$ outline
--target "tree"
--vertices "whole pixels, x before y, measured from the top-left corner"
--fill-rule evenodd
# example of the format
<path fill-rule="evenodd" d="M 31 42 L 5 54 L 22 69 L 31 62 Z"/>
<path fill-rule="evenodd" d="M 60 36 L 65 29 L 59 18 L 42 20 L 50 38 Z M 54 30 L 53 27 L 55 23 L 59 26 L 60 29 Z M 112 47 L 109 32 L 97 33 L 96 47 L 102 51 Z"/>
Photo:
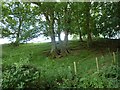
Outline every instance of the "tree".
<path fill-rule="evenodd" d="M 118 32 L 119 34 L 119 23 L 120 19 L 119 14 L 119 3 L 108 3 L 88 2 L 82 2 L 78 3 L 68 2 L 61 3 L 53 2 L 38 2 L 26 3 L 18 2 L 14 2 L 12 3 L 3 3 L 2 6 L 3 10 L 2 19 L 2 26 L 3 30 L 2 32 L 4 37 L 14 38 L 15 40 L 15 45 L 19 45 L 20 42 L 23 42 L 29 40 L 38 36 L 42 34 L 51 38 L 51 48 L 50 53 L 51 57 L 55 57 L 68 55 L 69 54 L 68 41 L 69 43 L 68 36 L 70 34 L 74 34 L 79 35 L 80 39 L 80 41 L 83 41 L 82 37 L 87 35 L 87 46 L 90 47 L 92 46 L 92 35 L 97 36 L 102 35 L 106 37 L 110 37 L 115 36 Z M 64 32 L 65 35 L 64 40 L 61 40 L 61 32 Z M 42 17 L 46 18 L 44 19 L 46 20 L 42 20 Z M 56 37 L 58 37 L 58 41 L 57 43 Z"/>
<path fill-rule="evenodd" d="M 95 18 L 94 19 L 96 23 L 94 24 L 96 24 L 95 31 L 93 33 L 97 35 L 103 35 L 105 39 L 106 38 L 110 38 L 113 37 L 117 34 L 119 30 L 118 27 L 119 29 L 119 24 L 118 24 L 120 19 L 119 16 L 119 9 L 118 11 L 119 7 L 118 8 L 119 3 L 117 2 L 108 2 L 106 3 L 103 2 L 99 3 L 94 3 L 94 9 L 95 15 L 94 13 Z"/>
<path fill-rule="evenodd" d="M 2 5 L 2 28 L 3 28 L 2 32 L 2 36 L 5 37 L 9 37 L 13 42 L 15 46 L 18 46 L 20 42 L 24 42 L 32 39 L 33 38 L 38 36 L 39 35 L 38 31 L 35 27 L 36 22 L 35 21 L 35 16 L 32 10 L 32 7 L 30 3 L 13 2 L 7 2 L 9 3 L 3 2 Z"/>
<path fill-rule="evenodd" d="M 50 36 L 51 40 L 51 49 L 50 54 L 52 57 L 56 57 L 60 55 L 63 56 L 63 55 L 67 55 L 69 53 L 67 48 L 68 42 L 68 35 L 70 27 L 69 25 L 70 21 L 69 22 L 70 18 L 70 16 L 68 19 L 69 13 L 69 9 L 66 7 L 68 7 L 68 3 L 61 4 L 59 3 L 52 3 L 54 2 L 48 3 L 47 2 L 41 3 L 36 2 L 33 4 L 35 4 L 39 6 L 39 8 L 40 12 L 41 10 L 40 15 L 44 15 L 46 19 L 47 26 L 48 36 Z M 61 40 L 60 35 L 61 31 L 64 31 L 65 35 L 65 37 L 63 41 Z M 59 49 L 55 38 L 56 37 L 57 34 L 59 38 Z M 56 25 L 55 27 L 56 24 L 58 28 L 57 29 L 56 31 L 55 29 Z M 60 7 L 61 5 L 62 7 L 62 8 Z"/>
<path fill-rule="evenodd" d="M 54 27 L 55 21 L 55 4 L 57 3 L 51 2 L 53 3 L 48 2 L 50 3 L 46 2 L 42 3 L 38 2 L 34 2 L 34 4 L 38 5 L 40 12 L 39 14 L 42 15 L 44 15 L 46 20 L 46 25 L 47 23 L 46 27 L 48 30 L 47 29 L 48 33 L 47 31 L 48 35 L 49 37 L 50 35 L 51 41 L 51 49 L 50 54 L 52 58 L 53 56 L 53 58 L 59 55 L 59 50 L 57 48 L 57 44 L 55 38 L 55 31 Z"/>
<path fill-rule="evenodd" d="M 82 40 L 83 32 L 84 31 L 83 28 L 83 21 L 84 19 L 83 14 L 84 10 L 83 12 L 83 7 L 84 3 L 73 3 L 72 6 L 72 12 L 73 10 L 72 17 L 72 27 L 71 25 L 72 29 L 72 33 L 75 34 L 79 35 L 79 41 L 81 41 L 82 43 L 83 39 Z"/>
<path fill-rule="evenodd" d="M 89 48 L 91 45 L 92 40 L 91 33 L 90 23 L 91 15 L 90 14 L 91 2 L 86 2 L 85 5 L 85 21 L 84 25 L 85 23 L 85 28 L 84 29 L 86 30 L 87 34 L 87 44 Z"/>

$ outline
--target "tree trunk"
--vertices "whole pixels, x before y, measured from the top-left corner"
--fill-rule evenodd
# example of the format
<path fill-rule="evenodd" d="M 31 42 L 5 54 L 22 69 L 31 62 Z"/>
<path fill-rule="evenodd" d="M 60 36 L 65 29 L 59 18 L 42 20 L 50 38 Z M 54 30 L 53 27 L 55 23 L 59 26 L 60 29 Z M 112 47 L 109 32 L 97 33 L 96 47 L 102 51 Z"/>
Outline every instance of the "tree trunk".
<path fill-rule="evenodd" d="M 59 43 L 58 48 L 60 50 L 60 54 L 63 47 L 63 43 L 60 36 L 60 32 L 58 32 L 58 45 Z"/>
<path fill-rule="evenodd" d="M 92 43 L 92 39 L 90 31 L 87 36 L 88 36 L 87 39 L 87 43 L 88 47 L 91 47 Z"/>
<path fill-rule="evenodd" d="M 90 22 L 90 5 L 91 3 L 90 2 L 86 2 L 86 25 L 87 37 L 87 46 L 90 47 L 91 47 L 92 39 L 91 35 Z"/>
<path fill-rule="evenodd" d="M 65 33 L 64 44 L 66 47 L 68 44 L 68 31 L 65 31 Z"/>
<path fill-rule="evenodd" d="M 58 35 L 59 45 L 60 54 L 61 56 L 65 56 L 68 55 L 68 47 L 67 49 L 68 43 L 68 32 L 66 27 L 66 30 L 63 32 L 65 32 L 65 36 L 63 41 L 61 40 L 60 33 L 61 33 L 60 26 L 61 22 L 60 24 L 60 19 L 59 15 L 57 20 L 58 24 L 58 33 L 57 31 Z M 67 20 L 65 18 L 65 24 Z"/>
<path fill-rule="evenodd" d="M 54 25 L 54 21 L 53 17 L 50 21 L 49 27 L 50 31 L 51 43 L 51 49 L 50 54 L 52 58 L 56 58 L 59 54 L 59 50 L 57 48 L 57 44 L 55 38 Z"/>
<path fill-rule="evenodd" d="M 61 52 L 62 56 L 64 56 L 68 55 L 69 52 L 68 47 L 68 33 L 70 29 L 70 26 L 69 25 L 71 21 L 70 18 L 71 20 L 70 15 L 70 10 L 69 7 L 68 9 L 66 5 L 64 13 L 66 14 L 64 15 L 68 17 L 65 17 L 64 24 L 65 22 L 65 29 L 64 33 L 65 35 L 63 43 L 63 47 L 61 48 Z M 68 4 L 69 4 L 69 3 L 68 2 Z"/>
<path fill-rule="evenodd" d="M 61 25 L 60 21 L 60 17 L 58 15 L 57 23 L 58 21 L 58 32 L 57 30 L 58 37 L 58 41 L 61 42 L 62 42 L 60 35 L 61 34 L 60 23 Z"/>
<path fill-rule="evenodd" d="M 19 22 L 18 31 L 16 35 L 16 40 L 14 44 L 16 45 L 14 46 L 19 46 L 20 40 L 20 29 L 22 24 L 22 20 L 23 19 L 19 18 Z"/>
<path fill-rule="evenodd" d="M 61 56 L 65 56 L 68 55 L 68 47 L 67 49 L 68 43 L 68 31 L 65 31 L 65 34 L 64 41 L 61 40 L 60 33 L 60 29 L 59 31 L 60 28 L 58 26 L 58 34 L 59 46 L 60 54 Z"/>
<path fill-rule="evenodd" d="M 68 31 L 65 31 L 65 35 L 63 43 L 61 50 L 61 55 L 64 56 L 68 55 L 69 54 L 68 45 Z"/>
<path fill-rule="evenodd" d="M 61 42 L 62 42 L 60 35 L 60 32 L 58 32 L 58 41 Z"/>
<path fill-rule="evenodd" d="M 82 42 L 83 42 L 82 35 L 81 31 L 79 31 L 79 41 Z"/>
<path fill-rule="evenodd" d="M 56 43 L 54 34 L 52 34 L 51 37 L 51 49 L 50 54 L 52 58 L 56 58 L 59 54 L 57 47 L 57 44 Z"/>

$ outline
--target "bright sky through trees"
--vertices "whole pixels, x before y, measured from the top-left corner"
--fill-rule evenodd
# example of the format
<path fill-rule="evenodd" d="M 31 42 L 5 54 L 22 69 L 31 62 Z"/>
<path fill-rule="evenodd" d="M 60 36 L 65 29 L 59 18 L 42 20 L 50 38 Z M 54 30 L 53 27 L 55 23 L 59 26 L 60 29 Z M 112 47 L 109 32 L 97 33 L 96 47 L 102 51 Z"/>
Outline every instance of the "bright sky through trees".
<path fill-rule="evenodd" d="M 50 42 L 51 41 L 49 37 L 48 38 L 42 35 L 37 38 L 35 38 L 27 42 L 28 43 L 37 43 Z M 11 43 L 8 38 L 0 38 L 0 44 L 2 44 Z M 61 33 L 61 38 L 63 41 L 64 37 L 64 33 Z M 69 40 L 72 40 L 73 35 L 69 35 Z M 58 40 L 58 38 L 56 37 L 57 42 Z"/>

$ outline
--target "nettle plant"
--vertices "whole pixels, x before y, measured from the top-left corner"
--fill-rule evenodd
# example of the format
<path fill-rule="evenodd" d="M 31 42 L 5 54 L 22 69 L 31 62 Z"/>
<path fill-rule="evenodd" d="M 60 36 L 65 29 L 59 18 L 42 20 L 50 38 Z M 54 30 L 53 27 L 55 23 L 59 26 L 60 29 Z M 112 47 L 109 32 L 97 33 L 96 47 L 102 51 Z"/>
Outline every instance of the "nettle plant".
<path fill-rule="evenodd" d="M 27 88 L 32 87 L 30 88 L 34 87 L 32 88 L 36 87 L 36 83 L 40 76 L 40 74 L 39 69 L 38 71 L 35 67 L 28 65 L 23 65 L 19 66 L 19 67 L 15 65 L 10 65 L 12 66 L 6 65 L 8 66 L 3 66 L 3 70 L 1 71 L 3 71 L 2 76 L 2 88 Z"/>

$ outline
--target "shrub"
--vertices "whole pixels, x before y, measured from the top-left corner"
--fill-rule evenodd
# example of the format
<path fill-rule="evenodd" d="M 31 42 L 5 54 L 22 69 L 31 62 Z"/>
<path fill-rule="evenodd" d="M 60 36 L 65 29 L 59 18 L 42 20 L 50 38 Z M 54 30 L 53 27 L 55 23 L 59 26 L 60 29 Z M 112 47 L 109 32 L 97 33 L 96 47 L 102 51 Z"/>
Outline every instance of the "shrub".
<path fill-rule="evenodd" d="M 64 88 L 62 87 L 69 88 L 67 87 L 72 88 L 120 88 L 120 74 L 119 76 L 120 68 L 116 65 L 106 66 L 99 70 L 99 72 L 95 72 L 91 74 L 87 73 L 86 73 L 81 77 L 82 76 L 78 74 L 76 75 L 70 70 L 69 69 L 65 69 L 65 71 L 61 69 L 56 73 L 54 72 L 56 71 L 50 71 L 50 69 L 40 68 L 41 72 L 34 67 L 29 65 L 23 65 L 17 66 L 14 65 L 10 66 L 3 66 L 3 78 L 2 87 L 5 88 L 39 88 L 51 89 L 51 90 L 55 88 Z"/>
<path fill-rule="evenodd" d="M 40 74 L 39 69 L 38 71 L 35 67 L 28 65 L 24 65 L 17 67 L 14 65 L 11 66 L 10 65 L 4 66 L 3 67 L 2 72 L 3 70 L 2 77 L 2 86 L 3 90 L 5 88 L 28 88 L 30 87 L 33 88 L 37 86 L 35 84 L 39 78 Z"/>
<path fill-rule="evenodd" d="M 88 87 L 87 88 L 89 87 L 96 88 L 120 88 L 120 77 L 119 79 L 120 76 L 118 72 L 120 72 L 120 67 L 119 67 L 116 65 L 110 65 L 112 66 L 102 68 L 99 72 L 94 72 L 93 74 L 89 75 L 90 74 L 83 76 L 85 77 L 80 78 L 82 79 L 80 80 L 82 85 L 80 86 L 84 87 Z"/>

